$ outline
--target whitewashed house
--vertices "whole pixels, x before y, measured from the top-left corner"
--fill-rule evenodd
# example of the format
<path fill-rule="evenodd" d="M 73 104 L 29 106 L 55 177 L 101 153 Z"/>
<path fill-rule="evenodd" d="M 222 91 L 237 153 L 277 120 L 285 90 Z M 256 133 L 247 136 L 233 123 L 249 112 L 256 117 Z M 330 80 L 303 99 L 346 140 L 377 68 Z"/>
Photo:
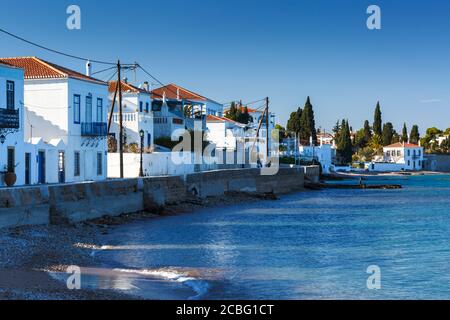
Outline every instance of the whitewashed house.
<path fill-rule="evenodd" d="M 107 138 L 108 84 L 102 81 L 90 77 L 90 64 L 87 65 L 86 75 L 35 57 L 19 57 L 15 58 L 0 58 L 0 61 L 24 69 L 25 73 L 24 90 L 24 102 L 25 110 L 24 131 L 26 140 L 38 148 L 36 158 L 38 183 L 45 183 L 55 182 L 52 177 L 58 176 L 57 183 L 69 182 L 93 181 L 106 179 Z M 52 157 L 42 143 L 51 148 L 56 148 L 58 162 L 50 161 Z M 36 142 L 36 138 L 42 138 L 42 142 Z"/>
<path fill-rule="evenodd" d="M 206 120 L 207 130 L 207 137 L 208 141 L 216 145 L 216 149 L 237 150 L 239 142 L 244 143 L 246 125 L 237 122 L 224 117 L 220 117 L 212 115 L 208 115 Z"/>
<path fill-rule="evenodd" d="M 209 115 L 221 116 L 223 113 L 223 105 L 213 100 L 193 92 L 174 84 L 169 85 L 152 90 L 152 110 L 154 114 L 154 129 L 155 137 L 170 137 L 175 130 L 180 129 L 194 129 L 195 122 L 201 121 L 201 126 L 202 130 L 206 130 L 206 116 Z"/>
<path fill-rule="evenodd" d="M 383 172 L 398 171 L 419 171 L 423 169 L 424 155 L 424 148 L 416 144 L 404 143 L 399 142 L 383 148 L 383 156 L 368 164 L 366 168 L 370 171 L 379 171 Z"/>
<path fill-rule="evenodd" d="M 11 172 L 16 174 L 16 185 L 22 185 L 30 181 L 26 179 L 26 171 L 24 152 L 24 110 L 23 106 L 24 78 L 24 70 L 9 64 L 0 62 L 0 168 L 1 176 L 0 185 L 4 186 L 6 172 Z M 30 157 L 27 161 L 31 161 Z"/>
<path fill-rule="evenodd" d="M 299 156 L 301 160 L 308 161 L 315 161 L 319 162 L 322 167 L 322 172 L 327 174 L 334 170 L 334 165 L 333 165 L 336 155 L 336 148 L 330 144 L 322 144 L 319 146 L 310 145 L 306 146 L 300 145 L 299 148 Z"/>
<path fill-rule="evenodd" d="M 125 81 L 121 81 L 122 95 L 122 111 L 123 109 L 122 121 L 124 129 L 125 143 L 128 144 L 135 144 L 141 147 L 141 138 L 140 136 L 141 130 L 144 134 L 143 139 L 144 144 L 143 146 L 145 150 L 149 151 L 153 149 L 154 141 L 154 124 L 153 113 L 151 109 L 151 94 L 148 87 L 148 83 L 146 83 L 140 88 L 130 84 Z M 110 133 L 117 141 L 119 136 L 119 107 L 117 101 L 116 103 L 112 117 L 112 121 L 110 131 Z M 110 106 L 112 106 L 112 102 L 117 86 L 117 81 L 109 82 L 109 94 Z"/>

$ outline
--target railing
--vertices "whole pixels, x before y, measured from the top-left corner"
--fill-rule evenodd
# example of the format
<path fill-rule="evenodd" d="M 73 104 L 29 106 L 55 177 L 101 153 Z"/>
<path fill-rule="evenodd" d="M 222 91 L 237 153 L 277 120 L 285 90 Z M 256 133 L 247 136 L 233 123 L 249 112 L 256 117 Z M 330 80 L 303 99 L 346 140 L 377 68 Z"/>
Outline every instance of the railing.
<path fill-rule="evenodd" d="M 20 127 L 19 114 L 19 110 L 9 109 L 0 108 L 0 128 L 9 129 L 17 129 Z"/>
<path fill-rule="evenodd" d="M 107 136 L 107 123 L 103 123 L 94 122 L 90 123 L 82 123 L 81 126 L 81 135 L 84 136 Z"/>

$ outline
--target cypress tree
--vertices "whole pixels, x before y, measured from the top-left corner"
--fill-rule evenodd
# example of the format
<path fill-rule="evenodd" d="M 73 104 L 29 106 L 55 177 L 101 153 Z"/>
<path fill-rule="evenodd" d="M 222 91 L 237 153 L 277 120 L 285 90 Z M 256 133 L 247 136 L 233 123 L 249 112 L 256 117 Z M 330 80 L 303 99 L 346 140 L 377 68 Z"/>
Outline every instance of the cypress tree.
<path fill-rule="evenodd" d="M 392 123 L 388 122 L 383 126 L 382 139 L 383 146 L 387 146 L 391 144 L 392 144 L 393 139 L 394 135 L 394 129 Z"/>
<path fill-rule="evenodd" d="M 405 122 L 403 128 L 402 132 L 401 141 L 401 142 L 406 143 L 408 142 L 408 132 L 407 127 Z"/>
<path fill-rule="evenodd" d="M 420 138 L 419 129 L 417 125 L 414 125 L 411 130 L 410 136 L 409 139 L 410 143 L 414 144 L 418 144 L 420 140 Z"/>
<path fill-rule="evenodd" d="M 364 124 L 364 137 L 366 144 L 371 140 L 372 136 L 372 134 L 369 122 L 367 119 Z"/>
<path fill-rule="evenodd" d="M 308 96 L 307 100 L 300 119 L 300 139 L 302 143 L 309 143 L 311 136 L 312 138 L 313 145 L 317 145 L 317 132 L 315 127 L 315 123 L 313 107 L 310 101 L 310 97 Z"/>
<path fill-rule="evenodd" d="M 378 101 L 375 110 L 374 117 L 373 130 L 374 134 L 381 136 L 382 134 L 382 116 L 380 104 Z"/>
<path fill-rule="evenodd" d="M 350 131 L 350 127 L 348 121 L 344 120 L 343 119 L 341 126 L 341 130 L 339 134 L 339 138 L 337 144 L 337 151 L 339 156 L 342 163 L 343 164 L 350 164 L 352 161 L 353 150 Z"/>

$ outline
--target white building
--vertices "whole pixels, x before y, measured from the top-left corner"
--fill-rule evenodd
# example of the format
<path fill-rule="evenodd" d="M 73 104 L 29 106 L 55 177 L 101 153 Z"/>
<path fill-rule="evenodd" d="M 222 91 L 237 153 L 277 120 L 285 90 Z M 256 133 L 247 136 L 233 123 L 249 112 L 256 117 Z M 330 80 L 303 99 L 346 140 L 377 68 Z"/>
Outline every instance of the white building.
<path fill-rule="evenodd" d="M 216 149 L 237 150 L 239 142 L 244 143 L 246 125 L 237 122 L 224 117 L 220 117 L 212 115 L 208 115 L 206 120 L 207 130 L 207 137 L 210 142 L 216 145 Z"/>
<path fill-rule="evenodd" d="M 55 182 L 50 177 L 58 176 L 58 182 L 76 182 L 106 179 L 107 139 L 108 84 L 104 82 L 90 77 L 90 66 L 86 71 L 87 75 L 82 74 L 35 57 L 19 57 L 17 58 L 0 58 L 0 61 L 25 70 L 24 93 L 25 118 L 24 123 L 25 140 L 34 143 L 36 137 L 42 138 L 43 143 L 58 148 L 56 152 L 58 161 L 56 163 L 48 161 L 48 153 L 45 148 L 37 150 L 37 174 L 39 183 Z"/>
<path fill-rule="evenodd" d="M 151 95 L 147 82 L 140 88 L 132 85 L 124 81 L 121 82 L 122 94 L 123 118 L 122 122 L 124 128 L 125 144 L 136 144 L 140 147 L 141 141 L 140 132 L 143 131 L 144 135 L 144 149 L 148 151 L 153 150 L 154 140 L 154 124 L 153 113 L 151 110 Z M 119 107 L 117 101 L 116 103 L 111 124 L 110 133 L 114 138 L 118 139 L 119 135 Z M 117 81 L 109 82 L 110 105 L 112 106 L 112 102 L 117 85 Z"/>
<path fill-rule="evenodd" d="M 368 164 L 367 169 L 370 171 L 418 171 L 423 169 L 424 153 L 424 148 L 416 144 L 402 143 L 399 142 L 383 148 L 383 156 Z"/>
<path fill-rule="evenodd" d="M 301 160 L 310 161 L 315 161 L 319 162 L 322 167 L 322 173 L 327 174 L 334 170 L 334 166 L 333 163 L 336 156 L 336 148 L 330 144 L 323 144 L 319 146 L 312 146 L 314 145 L 307 146 L 299 145 L 299 156 Z"/>
<path fill-rule="evenodd" d="M 194 123 L 200 121 L 202 129 L 206 131 L 206 116 L 209 115 L 221 116 L 223 112 L 223 105 L 213 100 L 193 92 L 174 84 L 170 84 L 152 91 L 152 110 L 154 113 L 154 129 L 155 137 L 170 137 L 175 129 L 194 129 Z"/>
<path fill-rule="evenodd" d="M 22 105 L 24 88 L 24 70 L 5 63 L 0 63 L 0 168 L 1 176 L 0 185 L 5 186 L 4 178 L 5 179 L 6 172 L 16 173 L 16 185 L 22 185 L 29 181 L 25 179 L 24 137 L 24 109 Z M 31 161 L 31 158 L 27 160 Z"/>

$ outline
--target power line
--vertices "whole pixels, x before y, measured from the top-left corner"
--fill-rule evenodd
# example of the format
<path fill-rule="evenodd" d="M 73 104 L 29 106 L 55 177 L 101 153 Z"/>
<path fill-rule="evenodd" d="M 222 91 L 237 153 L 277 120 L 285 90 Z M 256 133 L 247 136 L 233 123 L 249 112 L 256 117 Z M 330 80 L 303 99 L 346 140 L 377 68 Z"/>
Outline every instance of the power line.
<path fill-rule="evenodd" d="M 57 54 L 65 56 L 71 58 L 84 61 L 90 61 L 94 63 L 102 64 L 107 65 L 115 65 L 118 63 L 91 59 L 73 55 L 69 54 L 53 49 L 47 47 L 31 41 L 14 34 L 7 31 L 1 28 L 0 27 L 0 32 L 1 32 L 14 38 L 47 51 Z M 126 65 L 133 65 L 131 64 L 123 64 Z"/>

